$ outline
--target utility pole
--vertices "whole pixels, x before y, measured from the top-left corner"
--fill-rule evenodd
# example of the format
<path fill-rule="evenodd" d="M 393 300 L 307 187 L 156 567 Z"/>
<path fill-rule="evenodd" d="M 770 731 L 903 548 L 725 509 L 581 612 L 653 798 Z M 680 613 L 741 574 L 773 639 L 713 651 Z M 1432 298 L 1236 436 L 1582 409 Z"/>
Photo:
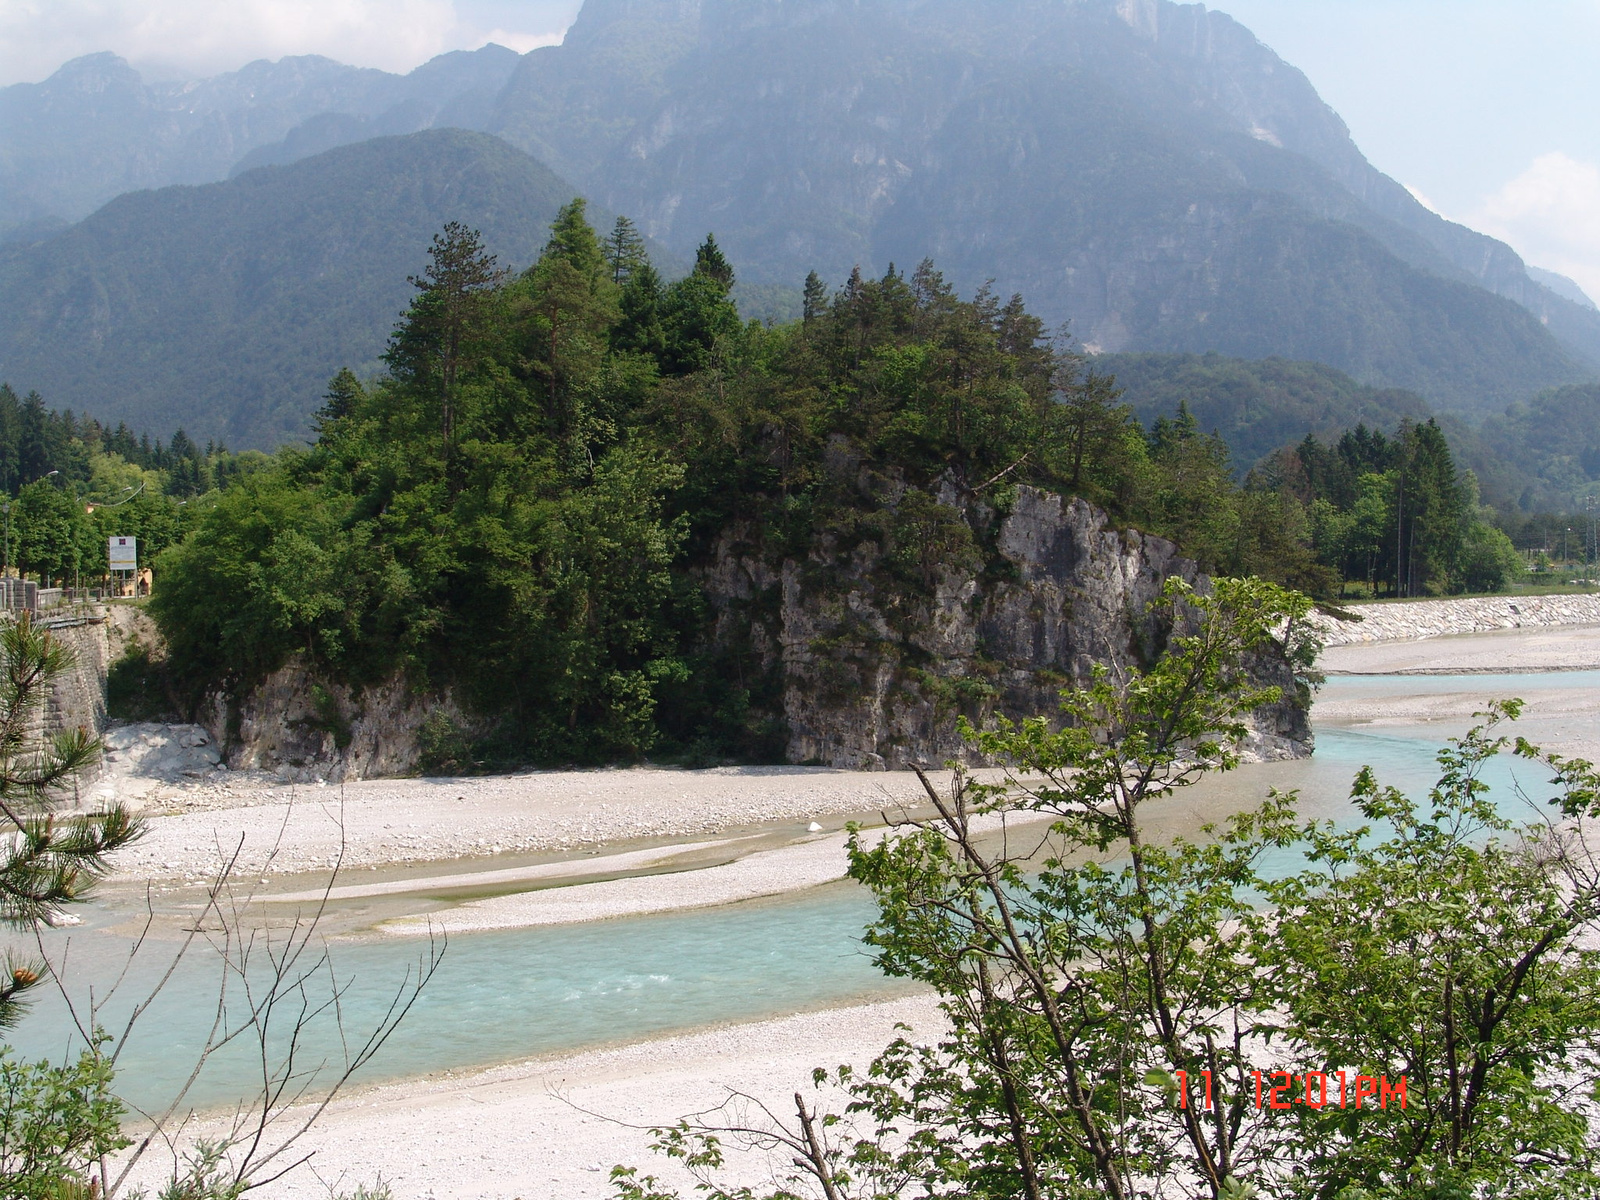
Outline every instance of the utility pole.
<path fill-rule="evenodd" d="M 1585 510 L 1587 518 L 1586 539 L 1586 579 L 1592 585 L 1594 581 L 1594 570 L 1597 552 L 1600 548 L 1597 544 L 1600 540 L 1600 526 L 1597 526 L 1597 503 L 1595 495 L 1585 496 Z"/>

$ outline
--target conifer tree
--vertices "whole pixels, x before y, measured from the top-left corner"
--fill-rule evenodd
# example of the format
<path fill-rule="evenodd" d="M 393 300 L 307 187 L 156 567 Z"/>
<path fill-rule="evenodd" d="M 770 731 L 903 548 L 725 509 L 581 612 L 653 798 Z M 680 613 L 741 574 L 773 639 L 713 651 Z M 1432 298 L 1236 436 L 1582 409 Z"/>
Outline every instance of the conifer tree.
<path fill-rule="evenodd" d="M 718 245 L 713 234 L 708 234 L 706 240 L 697 250 L 694 274 L 706 277 L 716 282 L 726 291 L 731 289 L 735 281 L 735 272 Z"/>
<path fill-rule="evenodd" d="M 421 389 L 438 407 L 444 457 L 448 463 L 454 438 L 458 381 L 465 359 L 469 357 L 486 321 L 494 292 L 506 276 L 483 246 L 479 232 L 452 221 L 433 240 L 429 253 L 430 264 L 423 276 L 409 278 L 420 293 L 393 336 L 385 359 L 397 379 Z M 594 260 L 599 261 L 598 245 L 593 246 Z M 562 235 L 558 228 L 552 242 Z"/>
<path fill-rule="evenodd" d="M 815 270 L 808 274 L 804 285 L 803 302 L 803 321 L 808 324 L 821 315 L 827 305 L 827 288 Z"/>
<path fill-rule="evenodd" d="M 330 382 L 324 397 L 324 404 L 313 417 L 313 426 L 321 439 L 325 440 L 340 421 L 345 420 L 354 412 L 365 397 L 365 391 L 360 381 L 348 367 L 341 369 Z"/>
<path fill-rule="evenodd" d="M 540 260 L 558 259 L 567 262 L 592 286 L 606 274 L 608 258 L 597 234 L 587 219 L 587 202 L 581 197 L 576 197 L 561 209 L 551 226 L 551 236 Z"/>
<path fill-rule="evenodd" d="M 618 216 L 605 245 L 605 256 L 611 267 L 612 282 L 620 287 L 624 286 L 640 268 L 648 264 L 649 260 L 645 242 L 632 221 L 624 216 Z"/>
<path fill-rule="evenodd" d="M 652 264 L 646 261 L 628 279 L 622 290 L 620 298 L 620 319 L 612 332 L 612 344 L 615 349 L 654 356 L 659 361 L 666 353 L 666 336 L 661 313 L 664 292 L 659 275 Z"/>
<path fill-rule="evenodd" d="M 100 743 L 82 728 L 42 738 L 35 733 L 53 683 L 72 667 L 72 651 L 22 613 L 0 628 L 0 816 L 12 831 L 0 852 L 0 922 L 21 930 L 56 921 L 68 905 L 82 899 L 91 886 L 108 872 L 108 855 L 139 837 L 141 828 L 120 805 L 91 816 L 57 819 L 49 810 L 79 772 L 100 756 Z M 44 969 L 12 961 L 0 979 L 0 1029 L 14 1024 L 21 1014 L 20 995 L 42 978 Z"/>

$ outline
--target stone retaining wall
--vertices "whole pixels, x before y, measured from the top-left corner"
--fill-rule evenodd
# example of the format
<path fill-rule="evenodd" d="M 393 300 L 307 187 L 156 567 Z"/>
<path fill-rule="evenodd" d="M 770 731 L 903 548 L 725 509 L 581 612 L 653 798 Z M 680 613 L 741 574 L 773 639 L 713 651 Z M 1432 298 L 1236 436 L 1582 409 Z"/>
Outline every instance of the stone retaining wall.
<path fill-rule="evenodd" d="M 1328 646 L 1417 639 L 1526 627 L 1600 624 L 1600 595 L 1563 595 L 1423 600 L 1399 603 L 1352 605 L 1347 610 L 1362 616 L 1361 622 L 1342 621 L 1318 612 L 1313 619 Z"/>

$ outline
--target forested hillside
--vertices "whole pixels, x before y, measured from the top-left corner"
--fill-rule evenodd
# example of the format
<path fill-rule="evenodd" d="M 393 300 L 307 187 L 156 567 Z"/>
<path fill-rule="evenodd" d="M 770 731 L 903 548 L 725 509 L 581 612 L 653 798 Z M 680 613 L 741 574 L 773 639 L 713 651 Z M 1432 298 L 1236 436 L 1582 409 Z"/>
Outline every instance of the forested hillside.
<path fill-rule="evenodd" d="M 987 538 L 1023 483 L 1092 500 L 1124 522 L 1170 537 L 1212 572 L 1255 573 L 1323 594 L 1336 591 L 1347 554 L 1322 535 L 1343 502 L 1315 478 L 1257 476 L 1238 486 L 1226 448 L 1183 409 L 1146 430 L 1118 399 L 1114 383 L 1050 338 L 1019 297 L 959 296 L 932 263 L 831 289 L 811 277 L 802 320 L 781 327 L 742 322 L 729 297 L 735 271 L 712 238 L 701 245 L 692 275 L 666 286 L 626 221 L 599 239 L 578 200 L 564 208 L 536 265 L 517 275 L 502 270 L 472 231 L 452 224 L 434 243 L 430 267 L 385 356 L 386 374 L 370 386 L 342 371 L 329 388 L 312 448 L 288 451 L 208 500 L 192 534 L 159 560 L 153 609 L 171 646 L 173 675 L 191 697 L 217 687 L 237 693 L 300 653 L 327 679 L 358 686 L 400 676 L 465 692 L 480 711 L 503 717 L 476 753 L 494 761 L 601 759 L 710 746 L 723 755 L 771 757 L 774 743 L 759 650 L 733 633 L 716 640 L 702 583 L 731 528 L 772 578 L 793 566 L 823 595 L 857 564 L 870 563 L 880 592 L 923 603 L 949 574 L 1000 569 Z M 1503 535 L 1485 526 L 1435 427 L 1416 426 L 1359 468 L 1365 514 L 1386 496 L 1383 481 L 1406 469 L 1408 506 L 1426 460 L 1436 509 L 1420 559 L 1391 580 L 1407 592 L 1499 585 L 1516 559 Z M 1385 582 L 1365 559 L 1360 578 Z"/>
<path fill-rule="evenodd" d="M 1266 456 L 1310 434 L 1328 441 L 1361 424 L 1380 429 L 1393 429 L 1403 421 L 1420 422 L 1433 415 L 1425 400 L 1412 392 L 1363 386 L 1345 373 L 1319 363 L 1275 358 L 1249 360 L 1214 355 L 1138 354 L 1095 355 L 1095 369 L 1114 376 L 1126 402 L 1145 424 L 1169 415 L 1184 403 L 1202 430 L 1219 435 L 1228 446 L 1237 470 L 1246 471 Z"/>
<path fill-rule="evenodd" d="M 1577 509 L 1582 506 L 1581 496 L 1600 496 L 1600 395 L 1600 385 L 1594 384 L 1553 389 L 1485 420 L 1480 435 L 1483 444 L 1492 446 L 1521 483 L 1519 506 L 1528 511 Z"/>
<path fill-rule="evenodd" d="M 287 167 L 263 168 L 226 183 L 126 195 L 49 243 L 0 250 L 0 377 L 69 407 L 141 428 L 186 428 L 196 437 L 264 449 L 303 439 L 327 378 L 346 363 L 364 374 L 377 368 L 388 335 L 407 301 L 406 276 L 422 268 L 428 237 L 445 222 L 470 213 L 492 249 L 510 262 L 531 263 L 544 240 L 549 221 L 573 190 L 544 167 L 488 136 L 444 129 L 344 147 Z"/>

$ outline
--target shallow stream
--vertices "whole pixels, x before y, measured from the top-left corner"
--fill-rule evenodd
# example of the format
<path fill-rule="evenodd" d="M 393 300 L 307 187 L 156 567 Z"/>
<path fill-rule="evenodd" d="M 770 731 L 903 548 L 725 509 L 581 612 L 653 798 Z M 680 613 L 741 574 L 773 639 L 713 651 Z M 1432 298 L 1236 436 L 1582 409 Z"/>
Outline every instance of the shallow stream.
<path fill-rule="evenodd" d="M 709 1025 L 836 1005 L 903 988 L 877 973 L 859 939 L 873 906 L 855 885 L 840 884 L 775 899 L 659 916 L 456 936 L 450 939 L 441 967 L 407 1019 L 360 1077 L 368 1082 L 471 1067 Z M 1318 727 L 1317 755 L 1309 760 L 1249 767 L 1209 780 L 1172 801 L 1160 824 L 1184 831 L 1259 801 L 1269 787 L 1299 790 L 1305 816 L 1349 821 L 1348 787 L 1359 765 L 1371 764 L 1383 780 L 1419 796 L 1436 777 L 1435 753 L 1452 728 L 1416 725 L 1387 728 Z M 202 954 L 176 974 L 141 1021 L 118 1063 L 125 1099 L 147 1111 L 170 1097 L 189 1072 L 217 1009 L 217 961 Z M 334 942 L 330 951 L 337 978 L 346 986 L 339 1005 L 347 1036 L 376 1025 L 428 945 L 420 939 L 386 937 Z M 70 944 L 67 973 L 74 996 L 101 995 L 128 962 L 130 913 L 91 905 L 83 927 L 48 935 L 53 954 Z M 1330 680 L 1325 694 L 1349 697 L 1467 691 L 1514 695 L 1550 688 L 1600 687 L 1600 671 L 1526 676 L 1341 677 Z M 199 1107 L 231 1103 L 259 1087 L 261 1064 L 247 1040 L 215 1057 L 188 1100 Z M 59 997 L 41 1001 L 9 1038 L 23 1056 L 58 1058 L 72 1044 L 72 1025 Z M 101 1019 L 114 1030 L 164 969 L 173 944 L 156 937 L 141 951 Z M 1534 815 L 1516 785 L 1538 800 L 1548 793 L 1542 772 L 1508 759 L 1497 763 L 1489 776 L 1502 809 L 1516 818 Z M 325 1016 L 312 1024 L 299 1054 L 303 1067 L 339 1058 L 339 1026 Z M 1271 869 L 1291 871 L 1297 860 L 1288 854 Z M 268 1040 L 281 1051 L 281 1029 Z"/>

